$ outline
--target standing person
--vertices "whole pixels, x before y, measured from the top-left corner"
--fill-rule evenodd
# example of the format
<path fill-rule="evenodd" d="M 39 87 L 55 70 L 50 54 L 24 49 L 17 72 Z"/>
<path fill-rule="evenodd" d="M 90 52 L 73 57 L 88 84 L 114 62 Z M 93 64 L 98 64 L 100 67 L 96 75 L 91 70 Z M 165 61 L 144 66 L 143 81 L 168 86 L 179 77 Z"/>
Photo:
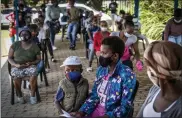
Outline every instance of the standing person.
<path fill-rule="evenodd" d="M 57 21 L 59 21 L 60 13 L 61 13 L 61 9 L 58 5 L 58 1 L 56 0 L 52 0 L 51 3 L 52 1 L 52 5 L 49 7 L 48 7 L 46 15 L 46 21 L 50 29 L 50 38 L 53 50 L 56 50 L 57 48 L 57 46 L 56 48 L 54 44 L 56 32 L 55 29 L 54 30 L 56 24 L 54 23 Z"/>
<path fill-rule="evenodd" d="M 94 83 L 94 85 L 92 89 L 92 92 L 86 102 L 85 102 L 77 113 L 72 115 L 81 118 L 85 116 L 86 116 L 94 118 L 128 118 L 129 116 L 128 117 L 129 112 L 132 108 L 131 104 L 133 103 L 136 91 L 136 75 L 126 66 L 121 63 L 120 58 L 123 54 L 125 45 L 123 41 L 118 37 L 114 36 L 111 36 L 106 38 L 102 41 L 101 50 L 101 56 L 99 57 L 100 67 L 98 67 L 96 74 L 96 79 Z"/>
<path fill-rule="evenodd" d="M 170 41 L 180 45 L 181 47 L 182 45 L 182 10 L 178 8 L 179 9 L 176 9 L 174 13 L 174 17 L 169 20 L 166 25 L 164 33 L 164 40 L 166 41 Z"/>
<path fill-rule="evenodd" d="M 38 37 L 40 43 L 43 44 L 47 44 L 42 46 L 45 47 L 43 46 L 47 46 L 49 53 L 51 57 L 51 61 L 54 62 L 56 62 L 55 58 L 54 60 L 54 55 L 53 51 L 49 37 L 50 37 L 50 31 L 46 23 L 44 23 L 44 16 L 43 15 L 39 15 L 38 20 L 39 22 L 37 24 L 40 30 L 39 30 L 38 34 L 37 38 Z M 47 68 L 49 66 L 46 65 L 46 71 L 50 70 Z"/>
<path fill-rule="evenodd" d="M 182 109 L 181 105 L 182 101 L 182 86 L 181 88 L 182 82 L 182 47 L 178 45 L 171 42 L 161 41 L 157 41 L 152 43 L 147 47 L 147 48 L 144 53 L 144 57 L 147 67 L 147 73 L 150 80 L 153 84 L 144 103 L 143 104 L 137 116 L 139 118 L 155 117 L 162 118 L 180 118 L 182 115 Z"/>
<path fill-rule="evenodd" d="M 76 44 L 76 39 L 77 31 L 79 26 L 79 22 L 80 14 L 79 9 L 74 6 L 75 2 L 75 0 L 70 0 L 68 1 L 70 6 L 69 13 L 68 12 L 69 16 L 68 25 L 69 23 L 68 27 L 67 34 L 70 41 L 70 47 L 68 47 L 72 50 L 75 50 Z"/>
<path fill-rule="evenodd" d="M 119 14 L 116 20 L 116 23 L 117 25 L 120 24 L 120 21 L 121 23 L 124 18 L 125 16 L 125 11 L 124 10 L 120 10 Z"/>
<path fill-rule="evenodd" d="M 94 50 L 94 39 L 93 38 L 96 32 L 100 30 L 100 28 L 97 23 L 98 23 L 97 18 L 98 17 L 94 17 L 92 20 L 92 25 L 91 23 L 89 27 L 88 25 L 87 31 L 89 38 L 87 41 L 89 50 L 89 64 L 87 69 L 87 73 L 88 72 L 92 71 L 92 62 L 94 58 L 95 51 Z"/>
<path fill-rule="evenodd" d="M 113 0 L 111 0 L 111 3 L 109 4 L 109 8 L 111 12 L 112 24 L 112 29 L 114 32 L 115 20 L 116 15 L 118 4 Z"/>
<path fill-rule="evenodd" d="M 67 22 L 69 18 L 67 13 L 66 8 L 62 14 L 61 12 L 62 16 L 59 18 L 60 26 L 61 24 L 62 33 L 61 40 L 63 41 L 64 36 L 66 29 Z"/>
<path fill-rule="evenodd" d="M 9 29 L 9 34 L 12 44 L 15 42 L 15 37 L 16 33 L 15 24 L 14 22 L 10 22 Z"/>
<path fill-rule="evenodd" d="M 101 30 L 95 33 L 94 38 L 93 36 L 94 42 L 94 49 L 97 57 L 101 56 L 100 55 L 100 49 L 102 40 L 110 35 L 110 32 L 108 30 L 108 25 L 106 21 L 101 21 L 100 24 L 100 28 Z"/>
<path fill-rule="evenodd" d="M 122 55 L 121 59 L 124 65 L 128 66 L 129 67 L 133 70 L 133 64 L 131 60 L 131 59 L 132 53 L 131 55 L 130 49 L 133 48 L 135 52 L 135 57 L 137 61 L 137 65 L 143 64 L 142 63 L 142 61 L 140 61 L 140 55 L 138 47 L 138 44 L 137 37 L 133 34 L 134 30 L 134 23 L 130 21 L 126 21 L 125 24 L 125 30 L 116 32 L 112 32 L 111 35 L 112 36 L 117 36 L 121 38 L 125 43 L 125 50 L 123 56 Z M 136 67 L 140 70 L 138 66 Z M 122 25 L 121 23 L 120 25 Z"/>

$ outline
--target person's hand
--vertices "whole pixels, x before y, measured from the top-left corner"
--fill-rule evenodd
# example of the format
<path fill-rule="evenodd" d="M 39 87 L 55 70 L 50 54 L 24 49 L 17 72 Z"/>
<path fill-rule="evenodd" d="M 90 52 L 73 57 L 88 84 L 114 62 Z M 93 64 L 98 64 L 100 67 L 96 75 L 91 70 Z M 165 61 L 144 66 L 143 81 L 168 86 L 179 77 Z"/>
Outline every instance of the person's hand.
<path fill-rule="evenodd" d="M 16 64 L 15 67 L 20 68 L 25 68 L 29 66 L 26 64 Z"/>
<path fill-rule="evenodd" d="M 138 62 L 137 60 L 136 67 L 138 71 L 142 71 L 143 69 L 143 62 L 139 60 Z"/>
<path fill-rule="evenodd" d="M 70 115 L 77 118 L 81 118 L 85 116 L 85 113 L 83 112 L 73 112 L 69 114 L 72 114 Z"/>
<path fill-rule="evenodd" d="M 26 65 L 29 66 L 33 65 L 33 63 L 31 62 L 27 62 Z"/>
<path fill-rule="evenodd" d="M 97 51 L 96 54 L 97 57 L 101 56 L 100 55 L 100 51 Z"/>

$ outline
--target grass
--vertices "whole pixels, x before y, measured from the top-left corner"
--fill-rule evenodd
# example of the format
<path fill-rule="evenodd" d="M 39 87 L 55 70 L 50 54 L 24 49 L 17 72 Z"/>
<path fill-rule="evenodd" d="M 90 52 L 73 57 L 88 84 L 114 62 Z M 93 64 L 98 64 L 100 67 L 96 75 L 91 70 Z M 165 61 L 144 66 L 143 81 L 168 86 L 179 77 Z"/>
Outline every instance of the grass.
<path fill-rule="evenodd" d="M 7 30 L 1 30 L 1 40 L 6 39 L 9 37 L 9 31 Z"/>

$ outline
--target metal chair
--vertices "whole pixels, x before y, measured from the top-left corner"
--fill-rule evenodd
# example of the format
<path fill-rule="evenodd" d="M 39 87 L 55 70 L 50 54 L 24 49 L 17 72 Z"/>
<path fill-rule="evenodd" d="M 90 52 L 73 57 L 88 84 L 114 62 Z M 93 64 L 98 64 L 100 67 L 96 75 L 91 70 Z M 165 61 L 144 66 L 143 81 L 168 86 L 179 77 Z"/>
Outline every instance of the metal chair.
<path fill-rule="evenodd" d="M 16 92 L 16 96 L 17 96 L 17 92 L 18 91 L 14 90 L 14 86 L 13 80 L 11 74 L 11 65 L 8 61 L 8 69 L 10 82 L 11 94 L 11 103 L 10 101 L 11 105 L 14 105 L 14 97 L 15 99 L 14 95 L 14 91 Z M 41 100 L 38 88 L 38 85 L 36 88 L 36 93 L 37 101 L 40 102 Z M 26 83 L 25 85 L 26 81 L 27 80 L 23 80 L 24 82 L 24 87 L 26 87 Z"/>

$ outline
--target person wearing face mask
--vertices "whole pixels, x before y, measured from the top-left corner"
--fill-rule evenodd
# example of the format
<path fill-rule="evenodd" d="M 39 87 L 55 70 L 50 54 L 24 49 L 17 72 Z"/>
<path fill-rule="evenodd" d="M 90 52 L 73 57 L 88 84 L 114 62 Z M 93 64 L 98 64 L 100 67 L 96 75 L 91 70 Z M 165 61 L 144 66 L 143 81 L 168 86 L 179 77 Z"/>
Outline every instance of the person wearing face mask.
<path fill-rule="evenodd" d="M 77 113 L 71 115 L 75 116 L 73 117 L 78 117 L 80 118 L 86 116 L 96 118 L 94 117 L 101 118 L 119 118 L 128 117 L 128 114 L 131 109 L 131 105 L 134 98 L 132 97 L 134 93 L 136 86 L 136 75 L 126 66 L 121 63 L 120 58 L 123 54 L 125 46 L 123 41 L 118 37 L 114 36 L 111 36 L 106 38 L 102 41 L 100 56 L 99 58 L 100 66 L 97 70 L 96 75 L 96 79 L 90 95 L 86 102 L 85 102 Z"/>
<path fill-rule="evenodd" d="M 177 8 L 174 13 L 174 17 L 167 22 L 164 32 L 164 40 L 166 41 L 170 41 L 180 45 L 181 47 L 182 45 L 182 9 L 178 8 Z"/>
<path fill-rule="evenodd" d="M 68 2 L 70 6 L 70 8 L 68 14 L 69 18 L 68 22 L 67 37 L 69 38 L 70 42 L 70 44 L 69 49 L 74 50 L 75 50 L 76 44 L 76 38 L 79 26 L 80 17 L 80 13 L 79 9 L 74 6 L 75 2 L 75 0 L 68 0 Z"/>
<path fill-rule="evenodd" d="M 56 33 L 55 28 L 56 23 L 59 19 L 61 11 L 62 12 L 60 7 L 58 6 L 58 2 L 59 1 L 55 0 L 50 1 L 52 2 L 52 5 L 49 7 L 48 8 L 46 12 L 46 18 L 45 23 L 46 21 L 48 25 L 50 30 L 50 39 L 53 50 L 56 50 L 57 48 L 57 46 L 56 48 L 54 44 L 55 38 Z"/>
<path fill-rule="evenodd" d="M 82 70 L 82 66 L 80 58 L 76 56 L 71 56 L 67 58 L 66 59 L 61 66 L 62 67 L 64 67 L 65 74 L 65 78 L 63 79 L 59 82 L 59 86 L 55 97 L 55 105 L 58 110 L 60 114 L 63 114 L 63 110 L 70 113 L 71 112 L 75 112 L 79 110 L 81 106 L 85 101 L 87 99 L 89 87 L 88 80 L 83 78 L 82 74 L 81 76 Z"/>
<path fill-rule="evenodd" d="M 29 80 L 31 89 L 30 102 L 32 104 L 36 104 L 37 102 L 37 100 L 35 96 L 35 93 L 37 85 L 37 78 L 38 74 L 36 66 L 40 61 L 41 57 L 40 54 L 40 50 L 38 46 L 31 40 L 31 33 L 29 29 L 28 28 L 24 28 L 20 31 L 19 36 L 21 40 L 22 41 L 18 41 L 11 45 L 8 56 L 8 60 L 12 67 L 10 72 L 13 79 L 15 88 L 17 93 L 18 98 L 18 102 L 22 103 L 23 105 L 25 102 L 22 92 L 21 91 L 21 87 L 22 79 L 26 77 L 27 77 L 31 78 Z"/>
<path fill-rule="evenodd" d="M 50 37 L 50 31 L 46 23 L 44 23 L 44 16 L 43 15 L 39 15 L 38 17 L 38 21 L 37 25 L 39 28 L 38 36 L 37 37 L 39 42 L 42 46 L 41 47 L 47 46 L 47 48 L 51 57 L 51 61 L 53 62 L 57 62 L 56 61 L 54 58 L 54 53 L 53 52 L 55 51 L 53 51 L 49 37 Z M 49 71 L 48 66 L 48 65 L 45 66 L 47 67 L 46 69 L 47 73 Z"/>
<path fill-rule="evenodd" d="M 139 71 L 143 69 L 143 65 L 141 60 L 140 59 L 140 55 L 138 47 L 138 43 L 137 38 L 133 33 L 134 29 L 134 23 L 131 21 L 126 21 L 124 25 L 125 25 L 125 30 L 116 32 L 112 32 L 110 36 L 117 36 L 121 38 L 125 43 L 125 50 L 123 56 L 121 57 L 122 63 L 129 67 L 133 70 L 133 64 L 131 60 L 132 52 L 131 54 L 131 49 L 132 47 L 135 52 L 135 57 L 137 62 L 136 66 Z"/>
<path fill-rule="evenodd" d="M 110 35 L 110 32 L 108 30 L 108 25 L 106 21 L 101 21 L 100 24 L 100 28 L 101 30 L 95 33 L 94 38 L 93 36 L 94 42 L 94 50 L 98 58 L 100 55 L 100 49 L 102 40 Z"/>
<path fill-rule="evenodd" d="M 152 43 L 147 47 L 147 48 L 144 53 L 144 57 L 147 67 L 147 73 L 150 79 L 154 85 L 151 88 L 146 99 L 141 108 L 137 116 L 138 117 L 142 118 L 149 117 L 155 117 L 162 118 L 166 117 L 171 118 L 180 118 L 182 115 L 182 109 L 181 105 L 182 101 L 182 86 L 181 88 L 182 82 L 182 56 L 181 51 L 182 53 L 182 47 L 176 44 L 171 42 L 161 41 L 157 41 Z"/>
<path fill-rule="evenodd" d="M 92 20 L 92 24 L 87 27 L 87 31 L 89 39 L 87 40 L 89 52 L 89 64 L 87 70 L 87 72 L 91 72 L 92 70 L 92 62 L 94 58 L 94 52 L 95 54 L 94 49 L 94 47 L 93 42 L 94 42 L 93 38 L 95 33 L 100 30 L 100 28 L 97 24 L 98 20 L 97 22 L 97 17 L 94 17 Z"/>

